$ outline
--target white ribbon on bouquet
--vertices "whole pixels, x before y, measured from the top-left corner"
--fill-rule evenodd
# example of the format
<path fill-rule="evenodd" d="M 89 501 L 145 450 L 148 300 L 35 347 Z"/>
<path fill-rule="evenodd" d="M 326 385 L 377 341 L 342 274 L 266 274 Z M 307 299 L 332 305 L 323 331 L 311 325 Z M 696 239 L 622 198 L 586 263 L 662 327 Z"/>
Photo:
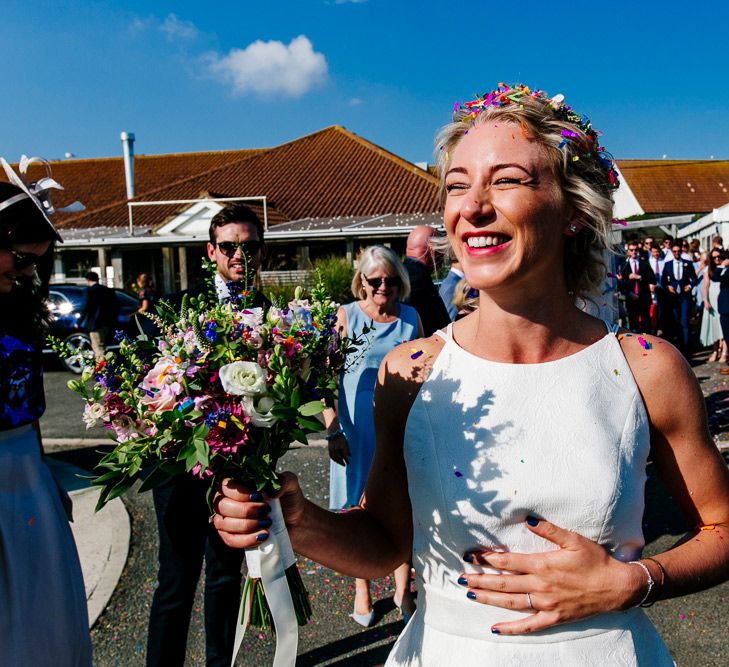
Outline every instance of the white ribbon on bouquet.
<path fill-rule="evenodd" d="M 276 647 L 273 667 L 294 667 L 296 660 L 298 640 L 298 625 L 293 602 L 286 577 L 285 570 L 297 562 L 288 535 L 278 499 L 268 500 L 271 509 L 270 516 L 272 524 L 269 530 L 269 538 L 262 544 L 245 550 L 246 561 L 248 569 L 248 579 L 260 578 L 276 631 Z M 251 605 L 251 589 L 244 586 L 245 593 L 242 599 L 236 629 L 234 648 L 231 667 L 233 667 L 249 621 Z"/>

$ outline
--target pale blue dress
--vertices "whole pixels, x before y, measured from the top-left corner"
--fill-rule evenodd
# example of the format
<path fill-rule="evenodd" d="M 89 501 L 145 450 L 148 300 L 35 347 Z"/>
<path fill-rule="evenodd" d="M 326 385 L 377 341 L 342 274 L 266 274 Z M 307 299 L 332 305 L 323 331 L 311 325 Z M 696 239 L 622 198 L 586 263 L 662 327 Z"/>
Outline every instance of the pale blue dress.
<path fill-rule="evenodd" d="M 418 337 L 418 321 L 416 309 L 401 303 L 399 317 L 392 322 L 384 323 L 374 322 L 365 314 L 357 301 L 343 306 L 347 317 L 347 333 L 350 337 L 360 335 L 366 325 L 370 330 L 363 353 L 354 352 L 354 360 L 348 359 L 352 365 L 340 379 L 338 414 L 340 424 L 348 441 L 350 452 L 350 461 L 346 467 L 330 460 L 330 510 L 359 505 L 374 453 L 373 396 L 379 366 L 387 353 L 400 344 Z"/>

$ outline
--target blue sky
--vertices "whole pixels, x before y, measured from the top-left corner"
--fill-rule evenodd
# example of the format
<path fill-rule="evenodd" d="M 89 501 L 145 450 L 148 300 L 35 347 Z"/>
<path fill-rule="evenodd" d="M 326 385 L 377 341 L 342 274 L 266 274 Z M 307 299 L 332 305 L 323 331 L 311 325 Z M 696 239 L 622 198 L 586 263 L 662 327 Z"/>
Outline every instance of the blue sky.
<path fill-rule="evenodd" d="M 14 160 L 22 153 L 60 159 L 68 151 L 79 157 L 120 155 L 119 131 L 135 131 L 137 154 L 274 146 L 336 123 L 412 161 L 432 160 L 432 135 L 447 121 L 454 102 L 492 89 L 498 81 L 520 81 L 553 93 L 562 92 L 577 111 L 587 114 L 603 133 L 603 144 L 618 158 L 729 158 L 729 60 L 727 45 L 729 3 L 721 2 L 539 2 L 353 0 L 219 0 L 215 3 L 65 0 L 3 0 L 0 34 L 4 84 L 0 116 L 0 154 Z"/>

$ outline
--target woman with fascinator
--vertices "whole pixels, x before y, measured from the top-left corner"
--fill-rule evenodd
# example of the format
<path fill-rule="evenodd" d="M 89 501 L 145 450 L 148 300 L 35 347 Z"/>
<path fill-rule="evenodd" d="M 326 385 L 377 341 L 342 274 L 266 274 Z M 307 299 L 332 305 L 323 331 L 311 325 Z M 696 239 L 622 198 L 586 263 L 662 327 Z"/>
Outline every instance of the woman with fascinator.
<path fill-rule="evenodd" d="M 724 581 L 729 568 L 729 473 L 709 434 L 704 400 L 694 375 L 678 350 L 656 337 L 631 335 L 587 314 L 575 305 L 598 288 L 605 272 L 600 255 L 607 246 L 617 174 L 589 121 L 564 103 L 564 97 L 502 84 L 493 92 L 456 107 L 453 120 L 437 136 L 445 231 L 468 284 L 479 292 L 479 309 L 429 338 L 398 347 L 383 359 L 374 398 L 376 452 L 366 487 L 367 506 L 332 515 L 304 498 L 295 475 L 284 473 L 279 496 L 294 550 L 335 570 L 357 577 L 379 577 L 412 555 L 418 579 L 418 609 L 394 647 L 386 665 L 635 665 L 658 667 L 674 665 L 671 655 L 642 608 L 662 599 L 688 594 Z M 675 547 L 651 557 L 642 557 L 644 489 L 649 454 L 693 530 Z M 268 538 L 255 519 L 262 503 L 251 502 L 247 488 L 226 480 L 215 502 L 215 524 L 227 544 L 245 547 Z M 424 353 L 410 354 L 414 344 Z"/>
<path fill-rule="evenodd" d="M 44 299 L 51 268 L 53 245 L 60 237 L 49 220 L 50 205 L 45 187 L 59 187 L 53 182 L 27 184 L 0 158 L 12 183 L 0 182 L 0 663 L 17 667 L 88 667 L 92 659 L 84 584 L 75 545 L 59 490 L 43 457 L 38 421 L 45 408 L 42 372 L 42 344 L 47 314 Z"/>

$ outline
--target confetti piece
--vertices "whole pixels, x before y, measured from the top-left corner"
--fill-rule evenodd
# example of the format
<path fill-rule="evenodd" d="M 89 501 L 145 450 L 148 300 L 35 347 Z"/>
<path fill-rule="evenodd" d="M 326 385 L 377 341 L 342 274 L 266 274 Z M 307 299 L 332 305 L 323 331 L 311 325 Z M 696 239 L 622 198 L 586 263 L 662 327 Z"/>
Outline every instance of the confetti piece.
<path fill-rule="evenodd" d="M 423 350 L 415 350 L 411 355 L 411 359 L 416 359 L 420 357 L 423 353 Z"/>
<path fill-rule="evenodd" d="M 28 526 L 31 526 L 35 523 L 36 519 L 37 518 L 33 517 L 27 523 Z"/>
<path fill-rule="evenodd" d="M 617 224 L 623 226 L 627 226 L 627 222 L 626 220 L 618 219 L 614 219 L 611 221 L 613 224 Z"/>
<path fill-rule="evenodd" d="M 645 349 L 648 350 L 652 349 L 652 347 L 651 343 L 647 341 L 641 336 L 639 336 L 638 339 L 639 344 Z"/>
<path fill-rule="evenodd" d="M 459 478 L 463 477 L 463 473 L 457 470 L 454 470 L 454 475 L 458 478 Z"/>
<path fill-rule="evenodd" d="M 227 427 L 227 423 L 224 421 L 219 421 L 217 424 L 218 427 L 222 429 L 226 429 Z"/>
<path fill-rule="evenodd" d="M 618 376 L 619 374 L 618 369 L 613 369 L 613 372 L 615 376 Z"/>
<path fill-rule="evenodd" d="M 623 339 L 624 337 L 624 335 L 623 334 L 619 334 L 617 337 L 617 338 L 619 341 Z"/>
<path fill-rule="evenodd" d="M 716 529 L 714 524 L 708 524 L 706 525 L 700 526 L 699 530 L 702 531 L 707 531 Z"/>

